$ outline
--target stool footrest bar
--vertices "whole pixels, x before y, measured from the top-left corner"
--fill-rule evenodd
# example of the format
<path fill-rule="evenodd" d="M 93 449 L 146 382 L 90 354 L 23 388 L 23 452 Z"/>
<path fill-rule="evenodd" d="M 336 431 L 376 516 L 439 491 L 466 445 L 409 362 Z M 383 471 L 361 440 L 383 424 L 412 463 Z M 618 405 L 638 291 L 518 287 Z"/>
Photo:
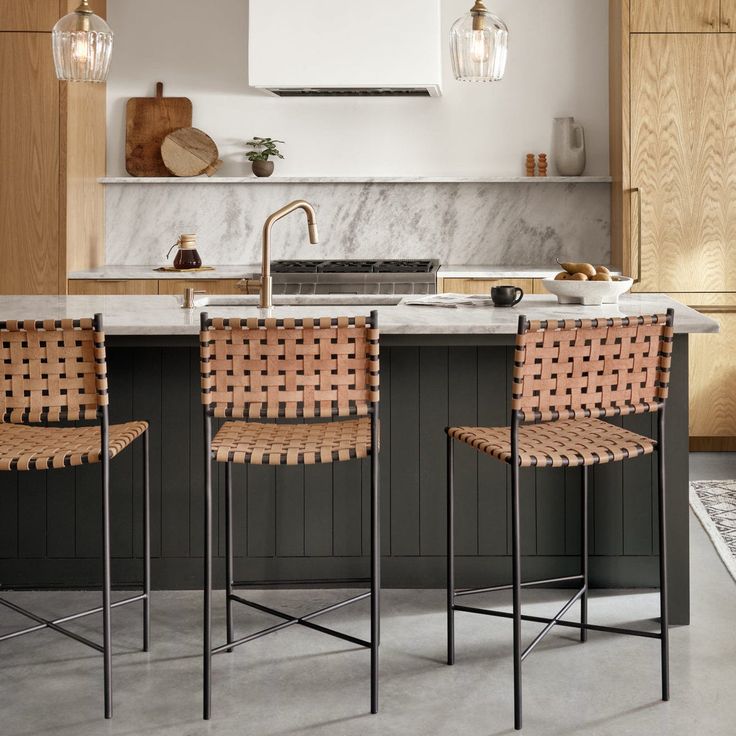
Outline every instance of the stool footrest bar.
<path fill-rule="evenodd" d="M 556 625 L 564 627 L 589 630 L 607 633 L 629 635 L 647 638 L 661 639 L 661 634 L 657 632 L 649 632 L 638 630 L 616 627 L 612 627 L 589 624 L 582 624 L 577 622 L 567 621 L 557 621 Z M 454 605 L 454 610 L 459 611 L 511 619 L 513 618 L 513 613 L 509 612 L 485 609 L 458 605 Z M 551 618 L 522 614 L 521 619 L 527 621 L 547 624 L 553 622 Z"/>
<path fill-rule="evenodd" d="M 101 606 L 81 612 L 52 620 L 47 620 L 22 608 L 0 597 L 0 603 L 14 611 L 40 623 L 36 626 L 30 627 L 0 636 L 0 642 L 49 628 L 76 640 L 101 652 L 103 651 L 103 647 L 82 636 L 61 628 L 60 624 L 67 623 L 81 618 L 100 613 L 104 610 Z M 112 603 L 110 608 L 115 608 L 146 599 L 147 594 L 141 594 Z"/>
<path fill-rule="evenodd" d="M 553 628 L 555 625 L 559 624 L 560 620 L 569 610 L 587 591 L 587 586 L 585 586 L 577 591 L 575 595 L 563 606 L 553 618 L 534 639 L 523 652 L 521 656 L 523 662 L 526 658 Z"/>
<path fill-rule="evenodd" d="M 281 580 L 237 581 L 232 582 L 233 587 L 253 587 L 251 588 L 282 586 L 290 588 L 298 586 L 322 586 L 337 587 L 343 585 L 366 585 L 371 582 L 371 578 L 347 578 L 343 579 L 319 579 L 297 580 Z"/>
<path fill-rule="evenodd" d="M 253 608 L 262 612 L 284 619 L 283 623 L 262 630 L 233 642 L 216 647 L 212 651 L 213 655 L 229 650 L 253 640 L 293 625 L 301 625 L 328 635 L 339 638 L 365 648 L 370 648 L 372 643 L 317 624 L 311 623 L 313 619 L 370 597 L 371 592 L 365 592 L 300 617 L 295 616 L 233 594 L 227 597 L 228 599 Z"/>
<path fill-rule="evenodd" d="M 460 589 L 454 592 L 455 597 L 504 591 L 511 590 L 514 585 L 507 584 L 497 586 L 467 589 Z M 540 580 L 523 582 L 521 584 L 522 588 L 567 582 L 573 582 L 583 580 L 583 575 L 570 576 Z"/>

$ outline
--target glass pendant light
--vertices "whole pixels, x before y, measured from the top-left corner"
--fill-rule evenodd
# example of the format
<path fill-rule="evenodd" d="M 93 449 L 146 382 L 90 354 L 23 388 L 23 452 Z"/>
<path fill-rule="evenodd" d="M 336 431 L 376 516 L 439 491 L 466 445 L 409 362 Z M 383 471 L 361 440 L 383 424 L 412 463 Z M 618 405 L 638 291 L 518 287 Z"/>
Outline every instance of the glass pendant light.
<path fill-rule="evenodd" d="M 93 12 L 89 4 L 89 0 L 81 0 L 79 7 L 73 12 L 60 19 L 55 26 L 52 34 L 53 52 L 57 78 L 62 81 L 91 82 L 106 82 L 112 54 L 113 34 L 107 23 Z"/>
<path fill-rule="evenodd" d="M 456 21 L 451 30 L 451 51 L 454 73 L 457 81 L 473 81 L 490 82 L 502 80 L 505 72 L 508 50 L 508 29 L 504 22 L 488 10 L 483 0 L 477 0 L 470 12 Z"/>

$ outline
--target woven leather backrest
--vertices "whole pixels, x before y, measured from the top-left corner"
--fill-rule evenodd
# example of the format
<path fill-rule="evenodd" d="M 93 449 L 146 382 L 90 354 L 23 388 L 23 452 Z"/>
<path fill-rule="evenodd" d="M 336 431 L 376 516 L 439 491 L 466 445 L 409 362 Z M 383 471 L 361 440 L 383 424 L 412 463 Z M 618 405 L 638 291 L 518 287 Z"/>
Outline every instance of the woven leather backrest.
<path fill-rule="evenodd" d="M 91 318 L 82 320 L 16 321 L 0 322 L 0 406 L 3 423 L 26 423 L 70 421 L 98 418 L 98 408 L 108 404 L 108 393 L 104 333 L 95 329 L 95 323 Z"/>
<path fill-rule="evenodd" d="M 528 322 L 517 337 L 512 382 L 512 410 L 519 412 L 523 422 L 545 421 L 589 417 L 597 418 L 657 411 L 668 395 L 673 337 L 672 314 L 657 316 L 550 322 Z"/>
<path fill-rule="evenodd" d="M 258 418 L 334 417 L 368 414 L 371 404 L 379 401 L 379 332 L 370 318 L 301 319 L 205 319 L 205 328 L 201 333 L 201 376 L 202 402 L 215 417 Z"/>

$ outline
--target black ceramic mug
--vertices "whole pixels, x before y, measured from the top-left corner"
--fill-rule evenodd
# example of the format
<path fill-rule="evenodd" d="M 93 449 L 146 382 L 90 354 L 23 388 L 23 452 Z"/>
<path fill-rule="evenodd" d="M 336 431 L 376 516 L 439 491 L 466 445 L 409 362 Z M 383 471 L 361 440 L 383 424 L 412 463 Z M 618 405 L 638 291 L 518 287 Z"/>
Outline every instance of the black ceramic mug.
<path fill-rule="evenodd" d="M 500 307 L 512 307 L 519 303 L 524 298 L 524 291 L 520 288 L 508 285 L 492 287 L 491 296 L 495 306 Z"/>

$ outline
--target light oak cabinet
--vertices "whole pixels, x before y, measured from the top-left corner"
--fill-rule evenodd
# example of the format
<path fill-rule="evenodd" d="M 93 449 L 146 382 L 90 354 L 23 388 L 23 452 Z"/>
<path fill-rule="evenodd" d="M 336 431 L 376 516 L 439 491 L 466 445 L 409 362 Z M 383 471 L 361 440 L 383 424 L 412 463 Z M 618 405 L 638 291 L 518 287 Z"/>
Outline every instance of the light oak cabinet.
<path fill-rule="evenodd" d="M 240 280 L 234 279 L 125 279 L 118 280 L 105 279 L 71 279 L 68 283 L 68 294 L 74 295 L 168 295 L 183 296 L 187 287 L 214 295 L 240 295 L 244 293 L 237 286 Z"/>
<path fill-rule="evenodd" d="M 684 303 L 702 310 L 720 323 L 720 334 L 692 335 L 690 341 L 690 432 L 692 450 L 736 450 L 736 370 L 733 366 L 736 349 L 736 105 L 736 35 L 731 33 L 736 0 L 720 3 L 610 0 L 611 84 L 612 260 L 625 273 L 642 276 L 634 290 L 645 292 L 668 292 Z M 703 26 L 704 18 L 715 12 L 718 19 L 709 32 Z"/>
<path fill-rule="evenodd" d="M 67 12 L 65 0 L 0 0 L 0 31 L 35 32 L 50 32 L 60 17 Z"/>
<path fill-rule="evenodd" d="M 59 198 L 58 194 L 60 150 L 59 117 L 59 86 L 55 76 L 49 34 L 20 32 L 1 32 L 0 37 L 0 208 L 0 258 L 4 266 L 0 269 L 0 294 L 56 294 L 59 286 L 60 256 Z"/>
<path fill-rule="evenodd" d="M 92 280 L 80 279 L 69 281 L 68 290 L 69 295 L 157 295 L 159 291 L 157 280 L 132 279 L 128 280 Z"/>
<path fill-rule="evenodd" d="M 736 32 L 736 0 L 721 0 L 721 4 L 720 23 L 722 32 Z"/>
<path fill-rule="evenodd" d="M 631 181 L 635 208 L 641 206 L 641 282 L 637 288 L 641 291 L 736 291 L 736 258 L 729 244 L 736 242 L 736 134 L 736 34 L 658 34 L 633 36 L 631 42 Z M 636 273 L 639 254 L 638 213 L 634 227 L 632 268 Z"/>
<path fill-rule="evenodd" d="M 719 334 L 698 334 L 690 336 L 690 438 L 691 450 L 736 451 L 736 361 L 736 294 L 722 294 L 703 293 L 699 294 L 669 294 L 674 298 L 716 320 L 721 328 Z"/>
<path fill-rule="evenodd" d="M 183 296 L 187 288 L 191 288 L 214 295 L 242 295 L 245 293 L 237 288 L 238 280 L 233 279 L 169 279 L 159 281 L 159 294 L 166 295 L 174 295 Z"/>
<path fill-rule="evenodd" d="M 535 280 L 529 279 L 472 279 L 446 278 L 438 280 L 438 291 L 441 293 L 456 293 L 473 295 L 490 294 L 491 290 L 494 286 L 506 285 L 513 286 L 523 289 L 526 294 L 539 293 L 535 291 Z"/>
<path fill-rule="evenodd" d="M 719 32 L 721 22 L 721 0 L 630 0 L 631 6 L 631 32 L 636 33 L 662 33 Z"/>
<path fill-rule="evenodd" d="M 56 78 L 51 49 L 51 29 L 58 18 L 78 5 L 76 0 L 0 0 L 0 224 L 0 262 L 0 294 L 65 294 L 69 271 L 98 267 L 104 262 L 104 198 L 102 186 L 96 180 L 105 173 L 106 118 L 105 85 L 60 83 Z M 105 14 L 105 0 L 95 0 L 95 12 Z"/>

